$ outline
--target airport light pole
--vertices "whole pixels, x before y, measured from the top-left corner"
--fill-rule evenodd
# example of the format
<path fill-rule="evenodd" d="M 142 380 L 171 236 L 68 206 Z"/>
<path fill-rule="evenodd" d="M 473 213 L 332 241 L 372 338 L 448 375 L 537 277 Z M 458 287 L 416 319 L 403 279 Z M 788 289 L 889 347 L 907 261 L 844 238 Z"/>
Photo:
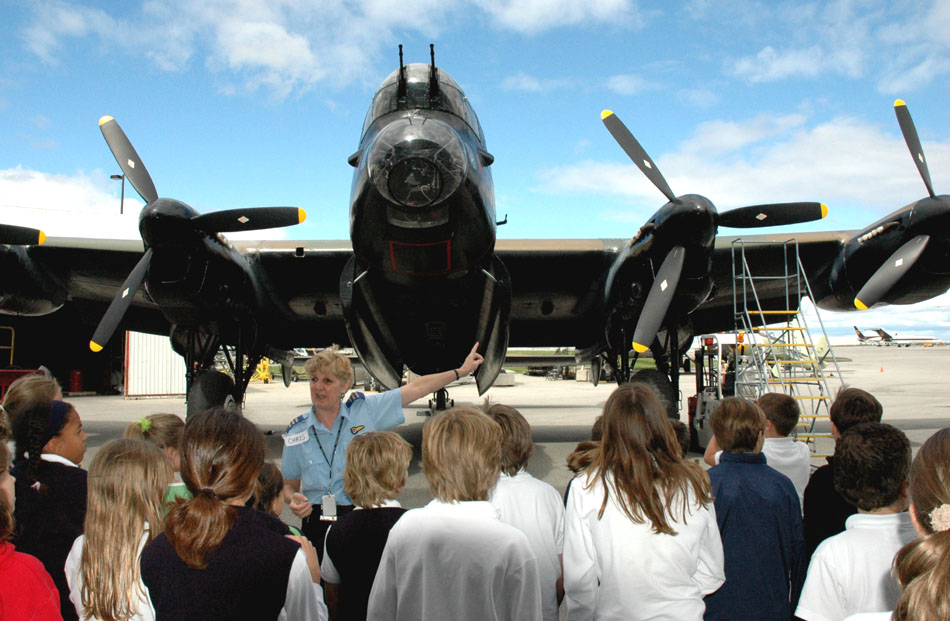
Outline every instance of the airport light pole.
<path fill-rule="evenodd" d="M 125 174 L 114 174 L 110 176 L 111 180 L 121 180 L 120 208 L 120 215 L 124 214 L 124 194 Z"/>

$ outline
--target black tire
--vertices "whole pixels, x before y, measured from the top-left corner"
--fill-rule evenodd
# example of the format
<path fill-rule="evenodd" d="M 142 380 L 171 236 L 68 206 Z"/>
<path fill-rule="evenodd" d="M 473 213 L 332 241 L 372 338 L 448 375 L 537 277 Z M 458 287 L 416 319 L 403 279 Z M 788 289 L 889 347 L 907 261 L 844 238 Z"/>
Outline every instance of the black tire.
<path fill-rule="evenodd" d="M 668 377 L 663 373 L 655 369 L 641 369 L 631 377 L 630 382 L 642 383 L 648 385 L 653 388 L 663 404 L 669 417 L 675 420 L 679 420 L 679 413 L 677 405 L 677 398 Z"/>

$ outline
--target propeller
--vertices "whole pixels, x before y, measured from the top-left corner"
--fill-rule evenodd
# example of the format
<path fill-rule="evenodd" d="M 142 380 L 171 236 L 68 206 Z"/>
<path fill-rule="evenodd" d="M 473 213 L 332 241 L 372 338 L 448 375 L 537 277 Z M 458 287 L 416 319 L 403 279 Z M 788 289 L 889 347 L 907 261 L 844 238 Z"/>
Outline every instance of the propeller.
<path fill-rule="evenodd" d="M 136 191 L 147 203 L 151 203 L 158 199 L 156 189 L 148 172 L 128 138 L 115 119 L 110 116 L 102 116 L 99 121 L 100 130 L 110 149 L 126 178 Z"/>
<path fill-rule="evenodd" d="M 0 224 L 0 244 L 15 245 L 40 245 L 44 243 L 46 239 L 46 235 L 40 230 L 12 225 Z"/>
<path fill-rule="evenodd" d="M 887 259 L 861 288 L 854 300 L 855 307 L 860 310 L 866 310 L 879 301 L 917 261 L 927 246 L 931 236 L 921 234 L 906 242 Z M 913 158 L 919 173 L 931 198 L 936 198 L 932 185 L 929 171 L 918 134 L 908 108 L 903 100 L 897 99 L 894 104 L 895 113 L 907 146 Z"/>
<path fill-rule="evenodd" d="M 641 313 L 634 333 L 633 348 L 638 353 L 644 353 L 655 338 L 675 294 L 685 258 L 685 247 L 676 245 L 666 255 L 656 276 Z M 721 213 L 710 210 L 714 215 L 717 225 L 738 228 L 748 228 L 792 224 L 817 220 L 827 216 L 828 210 L 824 204 L 815 202 L 755 205 L 735 209 Z M 604 125 L 620 146 L 640 170 L 664 195 L 672 203 L 681 205 L 685 202 L 675 195 L 655 163 L 621 120 L 611 110 L 604 110 L 601 115 Z"/>
<path fill-rule="evenodd" d="M 906 104 L 903 100 L 897 99 L 894 104 L 895 113 L 906 143 L 931 198 L 936 198 L 932 185 L 929 171 L 916 128 Z"/>
<path fill-rule="evenodd" d="M 854 302 L 855 307 L 860 310 L 866 310 L 879 301 L 890 289 L 914 264 L 926 247 L 930 237 L 926 235 L 919 235 L 904 244 L 888 258 L 886 262 L 879 268 L 864 285 L 855 297 Z"/>
<path fill-rule="evenodd" d="M 646 299 L 633 336 L 633 348 L 638 353 L 643 353 L 649 349 L 649 344 L 653 342 L 673 299 L 682 269 L 685 257 L 685 249 L 680 245 L 672 248 L 665 258 L 656 276 Z"/>
<path fill-rule="evenodd" d="M 196 215 L 189 218 L 178 216 L 196 231 L 211 234 L 230 232 L 250 231 L 294 225 L 303 222 L 307 216 L 304 210 L 296 207 L 260 207 L 226 210 Z M 99 121 L 100 130 L 118 164 L 134 189 L 148 204 L 158 210 L 160 200 L 151 177 L 124 131 L 112 116 L 102 116 Z M 146 251 L 124 282 L 99 323 L 90 342 L 90 349 L 95 352 L 101 351 L 113 334 L 130 306 L 135 294 L 146 277 L 153 254 L 153 247 L 147 247 Z"/>
<path fill-rule="evenodd" d="M 717 225 L 738 228 L 752 228 L 802 223 L 817 220 L 826 216 L 828 212 L 827 205 L 815 202 L 767 204 L 743 207 L 717 214 Z M 654 185 L 673 203 L 682 204 L 681 200 L 675 196 L 657 166 L 621 120 L 611 110 L 604 110 L 601 115 L 603 123 L 614 138 L 635 164 Z"/>
<path fill-rule="evenodd" d="M 120 288 L 118 293 L 113 299 L 95 331 L 89 345 L 92 352 L 99 352 L 110 339 L 119 323 L 124 316 L 134 296 L 144 279 L 153 253 L 152 249 L 148 248 Z"/>

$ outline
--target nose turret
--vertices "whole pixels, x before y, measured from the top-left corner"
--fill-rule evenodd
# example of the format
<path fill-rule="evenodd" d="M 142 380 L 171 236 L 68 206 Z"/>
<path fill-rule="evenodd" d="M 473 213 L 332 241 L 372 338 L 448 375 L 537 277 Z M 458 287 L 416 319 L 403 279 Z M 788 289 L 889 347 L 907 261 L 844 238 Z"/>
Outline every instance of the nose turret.
<path fill-rule="evenodd" d="M 444 217 L 437 215 L 439 205 L 454 194 L 464 179 L 468 164 L 462 143 L 456 131 L 446 123 L 437 119 L 408 116 L 388 124 L 373 140 L 367 160 L 367 171 L 370 181 L 377 190 L 391 205 L 387 219 L 394 225 L 408 227 L 433 226 L 442 223 Z"/>

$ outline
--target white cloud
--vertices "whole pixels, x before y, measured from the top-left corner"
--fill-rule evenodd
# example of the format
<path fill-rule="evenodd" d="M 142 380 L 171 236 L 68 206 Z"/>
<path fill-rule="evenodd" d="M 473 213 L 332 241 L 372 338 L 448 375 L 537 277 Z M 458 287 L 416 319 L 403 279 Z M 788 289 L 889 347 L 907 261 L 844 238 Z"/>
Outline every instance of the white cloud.
<path fill-rule="evenodd" d="M 754 83 L 775 81 L 792 77 L 814 77 L 823 72 L 824 53 L 819 46 L 815 45 L 804 49 L 795 49 L 782 52 L 777 51 L 771 46 L 767 46 L 753 56 L 740 59 L 734 62 L 729 69 L 729 73 L 737 77 L 748 80 Z"/>
<path fill-rule="evenodd" d="M 607 81 L 607 85 L 608 89 L 618 94 L 628 96 L 634 95 L 644 91 L 657 88 L 655 85 L 636 74 L 623 74 L 611 76 Z"/>
<path fill-rule="evenodd" d="M 837 203 L 865 209 L 862 224 L 924 196 L 926 192 L 896 126 L 889 134 L 880 127 L 847 118 L 840 118 L 808 128 L 803 117 L 796 115 L 770 117 L 763 115 L 739 122 L 713 121 L 700 125 L 691 137 L 671 151 L 650 153 L 676 194 L 698 193 L 708 197 L 721 209 L 759 203 L 804 200 L 819 200 L 828 204 L 833 216 Z M 598 195 L 608 197 L 625 196 L 636 202 L 645 201 L 655 209 L 662 203 L 661 195 L 632 164 L 616 159 L 612 161 L 585 160 L 541 171 L 536 191 L 558 194 L 584 194 L 595 203 Z M 926 142 L 922 143 L 931 171 L 950 170 L 950 141 Z"/>
<path fill-rule="evenodd" d="M 143 203 L 127 195 L 131 190 L 127 187 L 123 214 L 119 215 L 119 188 L 103 170 L 80 171 L 70 175 L 51 174 L 18 166 L 0 171 L 0 223 L 38 228 L 50 237 L 69 237 L 123 239 L 139 239 L 138 219 Z M 255 232 L 227 234 L 229 239 L 283 239 L 288 236 L 283 228 Z"/>
<path fill-rule="evenodd" d="M 530 34 L 563 26 L 590 24 L 607 24 L 629 26 L 639 26 L 642 22 L 635 2 L 631 0 L 472 0 L 474 4 L 488 13 L 494 23 L 504 29 Z"/>
<path fill-rule="evenodd" d="M 527 92 L 530 93 L 540 93 L 555 90 L 570 85 L 570 81 L 562 78 L 538 78 L 527 74 L 523 72 L 519 72 L 515 74 L 507 77 L 501 82 L 501 87 L 506 90 Z"/>
<path fill-rule="evenodd" d="M 407 0 L 398 3 L 387 0 L 279 0 L 221 0 L 209 3 L 190 0 L 146 0 L 138 13 L 116 18 L 105 11 L 59 0 L 42 0 L 33 4 L 33 20 L 21 34 L 28 50 L 47 63 L 56 64 L 64 54 L 63 48 L 72 40 L 95 37 L 106 54 L 118 49 L 127 54 L 142 54 L 162 71 L 181 71 L 197 60 L 219 76 L 221 92 L 230 93 L 242 90 L 269 89 L 277 99 L 323 84 L 335 88 L 358 80 L 376 79 L 374 59 L 408 31 L 435 37 L 465 10 L 467 20 L 486 15 L 498 28 L 523 33 L 534 33 L 562 26 L 591 24 L 638 25 L 639 19 L 634 0 L 509 0 L 502 2 L 483 0 Z"/>

